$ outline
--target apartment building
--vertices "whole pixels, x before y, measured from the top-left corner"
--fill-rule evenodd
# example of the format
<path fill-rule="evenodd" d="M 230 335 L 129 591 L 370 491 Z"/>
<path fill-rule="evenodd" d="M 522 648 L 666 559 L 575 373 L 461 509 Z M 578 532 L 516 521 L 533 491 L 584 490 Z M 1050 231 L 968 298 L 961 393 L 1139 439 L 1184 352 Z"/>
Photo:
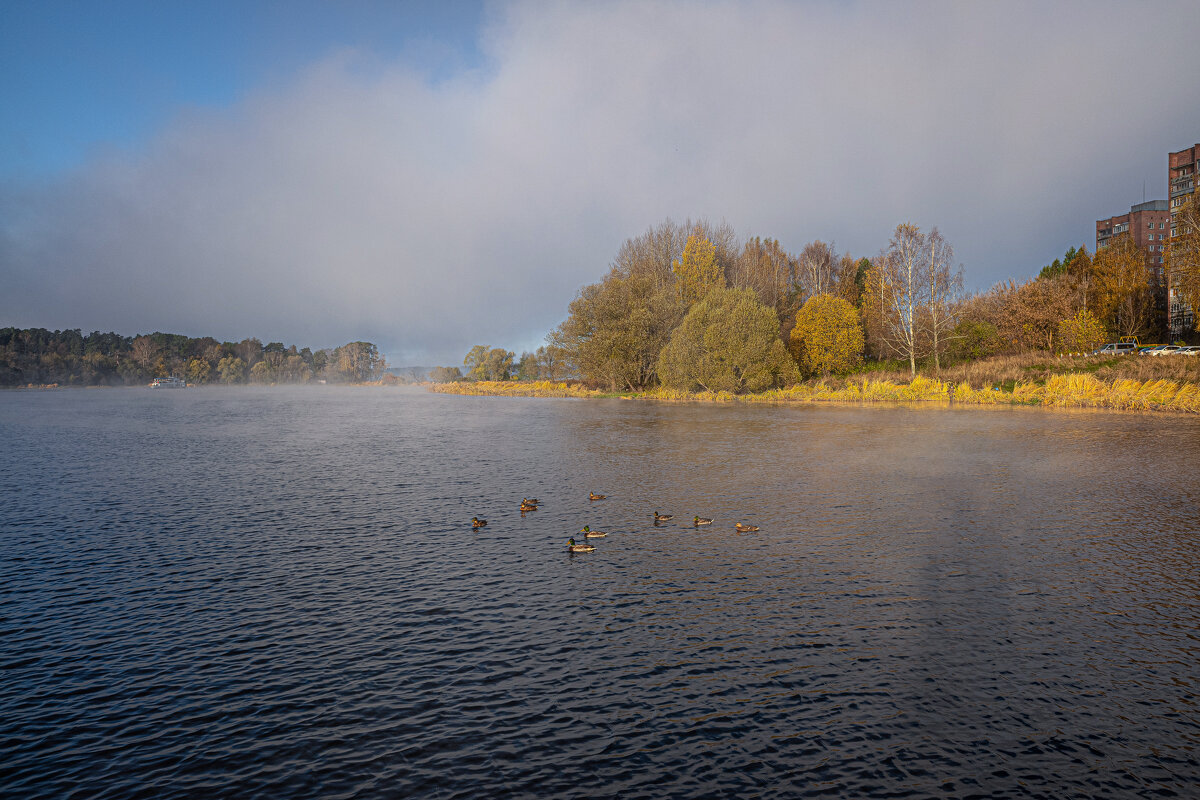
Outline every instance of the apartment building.
<path fill-rule="evenodd" d="M 1128 213 L 1102 220 L 1096 220 L 1096 251 L 1104 248 L 1110 239 L 1125 233 L 1129 234 L 1134 244 L 1145 252 L 1147 268 L 1154 275 L 1161 277 L 1169 224 L 1168 200 L 1154 200 L 1132 206 Z"/>
<path fill-rule="evenodd" d="M 1169 319 L 1170 297 L 1164 272 L 1164 261 L 1169 225 L 1168 200 L 1153 200 L 1132 206 L 1129 213 L 1096 221 L 1096 253 L 1104 248 L 1110 240 L 1123 234 L 1128 234 L 1135 245 L 1143 251 L 1150 285 L 1154 295 L 1155 315 L 1160 320 Z"/>
<path fill-rule="evenodd" d="M 1197 174 L 1200 170 L 1200 142 L 1184 150 L 1168 153 L 1168 198 L 1170 213 L 1169 235 L 1176 235 L 1175 217 L 1178 209 L 1196 190 Z M 1170 283 L 1168 275 L 1168 325 L 1171 337 L 1178 338 L 1191 331 L 1194 325 L 1194 310 L 1180 299 Z"/>

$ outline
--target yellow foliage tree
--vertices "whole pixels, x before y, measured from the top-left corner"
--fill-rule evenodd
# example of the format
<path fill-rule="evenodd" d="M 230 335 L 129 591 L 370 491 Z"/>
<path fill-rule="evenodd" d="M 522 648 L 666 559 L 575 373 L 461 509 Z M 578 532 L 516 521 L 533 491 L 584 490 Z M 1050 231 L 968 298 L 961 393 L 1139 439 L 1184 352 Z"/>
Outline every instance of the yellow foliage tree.
<path fill-rule="evenodd" d="M 207 361 L 202 359 L 194 358 L 188 362 L 187 369 L 187 378 L 191 383 L 198 384 L 206 383 L 211 373 L 211 364 Z"/>
<path fill-rule="evenodd" d="M 1105 247 L 1098 251 L 1092 261 L 1091 270 L 1094 277 L 1093 294 L 1093 307 L 1098 317 L 1118 335 L 1136 335 L 1144 333 L 1149 323 L 1153 305 L 1145 254 L 1132 240 L 1128 234 L 1122 234 L 1108 241 Z"/>
<path fill-rule="evenodd" d="M 672 263 L 681 299 L 689 306 L 704 298 L 713 287 L 725 287 L 724 276 L 716 257 L 716 246 L 698 231 L 689 236 L 680 260 Z"/>
<path fill-rule="evenodd" d="M 1081 310 L 1075 316 L 1061 320 L 1058 327 L 1059 344 L 1067 352 L 1085 352 L 1093 350 L 1105 342 L 1108 337 L 1104 326 L 1098 318 L 1088 310 Z"/>
<path fill-rule="evenodd" d="M 806 371 L 827 376 L 833 372 L 843 372 L 854 368 L 861 360 L 864 348 L 864 337 L 856 309 L 843 299 L 826 294 L 811 297 L 799 311 L 790 336 L 792 351 Z"/>

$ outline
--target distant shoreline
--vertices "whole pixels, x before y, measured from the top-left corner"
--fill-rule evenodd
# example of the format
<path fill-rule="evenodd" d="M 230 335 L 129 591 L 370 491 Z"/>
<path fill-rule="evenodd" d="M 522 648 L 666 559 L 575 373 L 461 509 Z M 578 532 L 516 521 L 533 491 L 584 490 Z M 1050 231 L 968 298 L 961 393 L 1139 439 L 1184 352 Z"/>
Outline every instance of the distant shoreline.
<path fill-rule="evenodd" d="M 1050 377 L 1043 382 L 1016 383 L 1010 390 L 989 387 L 976 389 L 965 383 L 955 384 L 919 376 L 908 383 L 870 379 L 852 380 L 837 388 L 822 382 L 799 384 L 788 388 L 741 395 L 724 392 L 684 392 L 661 388 L 643 392 L 608 392 L 562 382 L 538 381 L 485 381 L 432 384 L 429 390 L 439 393 L 479 396 L 598 399 L 611 398 L 676 402 L 813 404 L 817 403 L 866 404 L 905 404 L 920 403 L 977 406 L 1026 406 L 1050 408 L 1102 409 L 1200 414 L 1200 384 L 1160 380 L 1139 381 L 1124 379 L 1103 381 L 1088 373 L 1069 373 Z"/>

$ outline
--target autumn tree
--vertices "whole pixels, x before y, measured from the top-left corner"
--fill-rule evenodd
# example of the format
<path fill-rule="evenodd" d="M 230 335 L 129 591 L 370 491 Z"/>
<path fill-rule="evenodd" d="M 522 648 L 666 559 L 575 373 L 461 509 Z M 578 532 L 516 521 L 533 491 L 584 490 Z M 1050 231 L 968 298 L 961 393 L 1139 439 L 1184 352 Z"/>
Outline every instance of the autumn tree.
<path fill-rule="evenodd" d="M 805 298 L 823 294 L 833 294 L 837 283 L 838 262 L 836 254 L 832 246 L 817 239 L 805 246 L 798 257 L 797 276 Z"/>
<path fill-rule="evenodd" d="M 972 319 L 961 319 L 951 333 L 948 353 L 953 359 L 972 360 L 985 358 L 994 355 L 1000 347 L 999 330 L 995 324 L 988 321 Z"/>
<path fill-rule="evenodd" d="M 144 373 L 150 371 L 160 358 L 161 349 L 152 337 L 147 335 L 142 335 L 133 339 L 131 351 L 131 356 Z"/>
<path fill-rule="evenodd" d="M 363 341 L 355 341 L 334 349 L 329 358 L 327 371 L 332 370 L 332 377 L 336 380 L 358 383 L 377 379 L 386 368 L 386 359 L 379 354 L 376 344 Z"/>
<path fill-rule="evenodd" d="M 711 289 L 725 285 L 725 277 L 716 257 L 716 246 L 698 231 L 689 236 L 680 260 L 672 264 L 681 300 L 689 306 L 703 298 Z"/>
<path fill-rule="evenodd" d="M 515 374 L 517 379 L 525 381 L 532 380 L 536 380 L 540 377 L 541 367 L 537 354 L 526 351 L 523 351 L 515 367 Z"/>
<path fill-rule="evenodd" d="M 921 318 L 928 304 L 929 281 L 928 238 L 917 226 L 910 223 L 901 223 L 896 229 L 886 251 L 877 260 L 879 271 L 878 280 L 882 300 L 881 317 L 881 334 L 892 350 L 909 361 L 911 374 L 916 376 L 916 359 L 922 355 L 923 337 Z"/>
<path fill-rule="evenodd" d="M 672 265 L 681 258 L 689 232 L 669 219 L 658 225 L 650 228 L 640 236 L 627 239 L 622 245 L 612 266 L 613 273 L 625 278 L 636 276 L 648 278 L 657 289 L 673 285 L 675 278 Z"/>
<path fill-rule="evenodd" d="M 187 380 L 192 383 L 197 384 L 202 384 L 208 381 L 212 368 L 208 361 L 198 358 L 193 358 L 188 362 L 187 371 Z"/>
<path fill-rule="evenodd" d="M 304 383 L 312 379 L 312 369 L 302 356 L 298 352 L 287 355 L 283 362 L 276 371 L 277 379 L 291 383 Z"/>
<path fill-rule="evenodd" d="M 834 296 L 839 297 L 857 308 L 864 290 L 866 270 L 870 268 L 870 262 L 866 259 L 856 259 L 847 254 L 842 254 L 839 259 L 835 275 Z"/>
<path fill-rule="evenodd" d="M 563 380 L 569 376 L 569 359 L 563 348 L 553 343 L 549 343 L 538 348 L 535 354 L 539 365 L 539 377 L 546 380 Z"/>
<path fill-rule="evenodd" d="M 502 348 L 493 348 L 488 351 L 484 363 L 484 372 L 488 380 L 497 381 L 510 380 L 515 354 Z"/>
<path fill-rule="evenodd" d="M 487 345 L 474 345 L 464 358 L 463 362 L 463 366 L 467 368 L 466 377 L 470 380 L 486 380 L 486 362 L 489 349 Z"/>
<path fill-rule="evenodd" d="M 251 382 L 263 384 L 275 382 L 274 372 L 269 361 L 264 358 L 255 364 L 250 368 L 249 374 Z"/>
<path fill-rule="evenodd" d="M 940 370 L 940 357 L 949 342 L 948 338 L 957 322 L 954 312 L 955 307 L 963 292 L 963 282 L 962 267 L 954 265 L 954 254 L 951 246 L 935 227 L 928 236 L 929 259 L 925 273 L 928 284 L 925 312 L 922 317 L 923 326 L 929 340 L 929 351 L 933 355 L 935 370 Z"/>
<path fill-rule="evenodd" d="M 796 274 L 796 259 L 782 248 L 777 240 L 755 237 L 746 241 L 732 269 L 729 284 L 733 288 L 747 288 L 753 290 L 761 302 L 774 309 L 782 327 L 789 327 L 794 321 L 798 296 L 795 290 Z"/>
<path fill-rule="evenodd" d="M 217 370 L 222 383 L 231 384 L 240 383 L 244 380 L 247 367 L 245 361 L 238 357 L 234 356 L 226 356 L 219 361 Z"/>
<path fill-rule="evenodd" d="M 863 285 L 858 304 L 866 344 L 865 352 L 878 360 L 894 355 L 886 337 L 887 324 L 886 318 L 889 312 L 888 288 L 884 271 L 879 267 L 870 263 L 863 275 Z"/>
<path fill-rule="evenodd" d="M 1067 276 L 1031 280 L 1019 285 L 1011 281 L 993 288 L 997 309 L 995 320 L 1002 341 L 1007 342 L 1010 350 L 1054 350 L 1060 320 L 1074 315 L 1082 306 L 1082 293 L 1078 285 Z"/>
<path fill-rule="evenodd" d="M 463 377 L 459 367 L 453 367 L 435 366 L 430 373 L 430 380 L 436 383 L 442 383 L 458 381 L 462 380 Z"/>
<path fill-rule="evenodd" d="M 234 354 L 242 360 L 247 366 L 251 366 L 259 361 L 262 357 L 263 346 L 260 340 L 256 338 L 247 338 L 233 346 Z"/>
<path fill-rule="evenodd" d="M 795 365 L 778 336 L 778 321 L 773 310 L 759 302 L 751 290 L 715 288 L 689 310 L 663 350 L 658 361 L 658 371 L 663 383 L 672 388 L 736 392 L 757 391 L 794 382 L 799 378 Z"/>
<path fill-rule="evenodd" d="M 1154 304 L 1144 252 L 1136 245 L 1128 234 L 1122 234 L 1109 240 L 1104 248 L 1100 249 L 1092 260 L 1092 271 L 1095 281 L 1092 292 L 1093 304 L 1092 309 L 1098 318 L 1117 335 L 1130 336 L 1144 334 L 1151 321 Z"/>
<path fill-rule="evenodd" d="M 1089 352 L 1098 347 L 1106 341 L 1107 335 L 1103 324 L 1093 313 L 1087 310 L 1081 310 L 1075 316 L 1061 320 L 1058 327 L 1058 344 L 1064 350 L 1070 352 Z"/>
<path fill-rule="evenodd" d="M 645 275 L 622 277 L 614 271 L 602 282 L 584 287 L 570 305 L 568 318 L 548 337 L 547 355 L 553 347 L 558 355 L 558 369 L 563 370 L 568 362 L 587 382 L 607 386 L 612 389 L 625 388 L 634 391 L 653 385 L 656 380 L 659 355 L 684 312 L 683 302 L 673 286 L 657 287 L 653 278 Z"/>
<path fill-rule="evenodd" d="M 864 347 L 864 337 L 857 310 L 842 298 L 826 294 L 811 297 L 798 312 L 796 322 L 790 333 L 791 350 L 806 371 L 827 376 L 831 373 L 849 371 L 860 363 Z"/>

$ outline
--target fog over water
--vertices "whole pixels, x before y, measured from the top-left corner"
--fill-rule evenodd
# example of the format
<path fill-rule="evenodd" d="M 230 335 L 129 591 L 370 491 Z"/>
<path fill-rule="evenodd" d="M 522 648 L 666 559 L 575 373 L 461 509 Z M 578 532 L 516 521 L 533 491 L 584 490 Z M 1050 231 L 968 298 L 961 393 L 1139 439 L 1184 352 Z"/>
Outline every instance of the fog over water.
<path fill-rule="evenodd" d="M 228 106 L 203 107 L 181 98 L 169 124 L 139 142 L 96 142 L 92 157 L 60 174 L 0 177 L 0 324 L 144 332 L 162 330 L 234 341 L 249 336 L 323 348 L 362 338 L 376 342 L 393 363 L 457 363 L 473 343 L 530 349 L 562 318 L 576 289 L 601 277 L 622 241 L 669 217 L 724 219 L 745 236 L 773 236 L 794 252 L 818 237 L 860 257 L 877 254 L 900 221 L 939 227 L 954 246 L 973 288 L 1031 275 L 1070 246 L 1093 243 L 1093 222 L 1149 197 L 1165 196 L 1167 153 L 1200 140 L 1200 82 L 1181 77 L 1200 74 L 1200 18 L 1193 3 L 911 4 L 637 2 L 553 5 L 517 2 L 492 6 L 472 39 L 477 50 L 452 69 L 337 41 L 297 71 L 245 90 Z M 1170 53 L 1170 77 L 1147 66 L 1162 63 Z"/>
<path fill-rule="evenodd" d="M 0 721 L 5 791 L 24 798 L 101 797 L 766 797 L 1189 797 L 1200 780 L 1197 720 L 1200 538 L 1200 421 L 1190 417 L 1004 408 L 781 407 L 459 397 L 404 389 L 247 387 L 241 389 L 0 392 Z M 585 524 L 608 533 L 590 554 L 568 554 L 564 543 Z M 536 495 L 543 507 L 522 516 L 518 500 Z M 758 534 L 735 534 L 737 520 L 760 526 Z M 711 527 L 689 527 L 693 515 L 716 518 Z M 676 518 L 654 526 L 654 510 Z"/>

